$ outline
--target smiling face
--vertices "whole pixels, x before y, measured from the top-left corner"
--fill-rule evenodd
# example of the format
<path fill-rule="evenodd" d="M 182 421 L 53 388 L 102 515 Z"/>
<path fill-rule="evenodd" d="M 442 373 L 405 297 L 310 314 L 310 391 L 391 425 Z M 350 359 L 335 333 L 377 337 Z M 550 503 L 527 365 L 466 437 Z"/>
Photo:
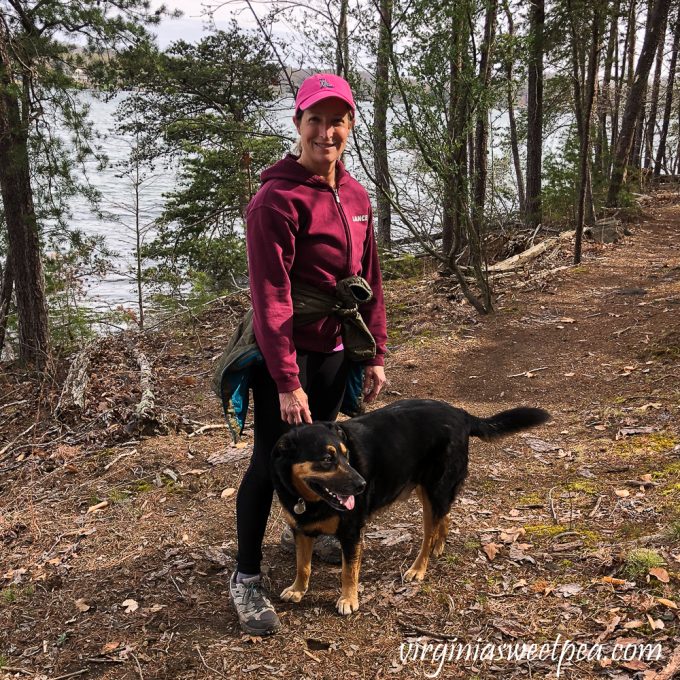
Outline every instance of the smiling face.
<path fill-rule="evenodd" d="M 300 143 L 302 151 L 298 162 L 310 171 L 327 179 L 333 176 L 335 164 L 340 158 L 345 148 L 349 134 L 353 126 L 353 122 L 348 104 L 337 98 L 331 97 L 325 99 L 309 108 L 304 110 L 300 119 L 294 116 L 293 120 L 300 135 Z"/>

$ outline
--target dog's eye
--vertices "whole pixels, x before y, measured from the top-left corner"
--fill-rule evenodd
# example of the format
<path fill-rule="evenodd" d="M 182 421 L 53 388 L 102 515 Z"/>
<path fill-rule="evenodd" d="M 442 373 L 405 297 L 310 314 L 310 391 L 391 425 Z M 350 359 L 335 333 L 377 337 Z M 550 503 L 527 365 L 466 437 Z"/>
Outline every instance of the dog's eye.
<path fill-rule="evenodd" d="M 322 457 L 321 462 L 324 463 L 330 464 L 334 463 L 334 458 L 331 454 L 327 454 Z"/>

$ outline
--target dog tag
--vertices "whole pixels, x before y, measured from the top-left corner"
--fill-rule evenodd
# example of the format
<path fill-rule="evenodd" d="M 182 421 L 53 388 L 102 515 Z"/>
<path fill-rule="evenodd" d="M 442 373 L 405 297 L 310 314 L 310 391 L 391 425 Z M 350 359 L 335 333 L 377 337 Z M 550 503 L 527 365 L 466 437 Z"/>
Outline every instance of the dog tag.
<path fill-rule="evenodd" d="M 306 505 L 304 499 L 300 498 L 294 507 L 294 512 L 299 515 L 304 513 L 306 509 Z"/>

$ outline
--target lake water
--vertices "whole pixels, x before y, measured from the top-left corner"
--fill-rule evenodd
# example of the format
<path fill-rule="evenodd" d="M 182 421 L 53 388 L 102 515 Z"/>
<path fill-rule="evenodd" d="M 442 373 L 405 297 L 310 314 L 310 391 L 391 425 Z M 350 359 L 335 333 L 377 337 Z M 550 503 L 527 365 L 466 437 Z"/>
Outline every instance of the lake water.
<path fill-rule="evenodd" d="M 133 267 L 135 245 L 133 203 L 133 190 L 130 180 L 121 176 L 121 163 L 126 164 L 132 146 L 128 140 L 116 134 L 114 112 L 123 94 L 107 102 L 85 92 L 80 95 L 91 106 L 90 117 L 95 130 L 101 137 L 101 145 L 109 160 L 109 165 L 101 171 L 94 160 L 87 167 L 89 182 L 102 193 L 102 210 L 109 215 L 102 220 L 93 212 L 85 199 L 76 197 L 71 204 L 73 214 L 72 225 L 86 233 L 103 235 L 109 248 L 116 251 L 115 266 L 117 273 L 110 274 L 102 280 L 90 281 L 87 293 L 87 303 L 97 308 L 112 308 L 119 305 L 130 306 L 137 299 L 133 281 L 124 273 Z M 150 224 L 163 212 L 164 196 L 177 185 L 176 168 L 163 169 L 160 164 L 153 176 L 140 190 L 141 224 Z M 507 115 L 495 113 L 492 117 L 492 153 L 497 162 L 502 153 L 497 147 L 507 127 Z M 292 113 L 292 100 L 285 101 L 273 115 L 274 122 L 283 130 L 293 132 L 290 117 Z M 350 149 L 346 161 L 349 171 L 367 187 L 371 186 Z M 409 162 L 403 151 L 391 152 L 392 163 Z M 359 113 L 359 125 L 364 125 L 371 113 L 364 107 Z M 546 146 L 554 148 L 555 138 L 546 141 Z M 402 235 L 396 229 L 395 239 Z"/>
<path fill-rule="evenodd" d="M 131 149 L 131 142 L 116 133 L 114 113 L 122 95 L 106 102 L 84 92 L 79 95 L 90 107 L 90 119 L 96 132 L 100 137 L 98 144 L 110 161 L 104 169 L 99 168 L 96 160 L 92 159 L 86 163 L 86 172 L 90 183 L 102 193 L 101 210 L 108 215 L 102 218 L 95 214 L 85 198 L 78 196 L 73 199 L 70 205 L 73 216 L 69 224 L 89 235 L 103 235 L 108 247 L 117 253 L 114 263 L 117 273 L 111 273 L 103 279 L 89 282 L 87 297 L 92 306 L 106 308 L 129 303 L 136 298 L 132 281 L 124 275 L 134 264 L 135 237 L 134 228 L 135 223 L 133 186 L 130 179 L 121 176 L 121 164 L 127 165 Z M 159 168 L 140 191 L 140 224 L 151 224 L 161 214 L 163 206 L 163 194 L 174 189 L 176 182 L 176 171 Z"/>

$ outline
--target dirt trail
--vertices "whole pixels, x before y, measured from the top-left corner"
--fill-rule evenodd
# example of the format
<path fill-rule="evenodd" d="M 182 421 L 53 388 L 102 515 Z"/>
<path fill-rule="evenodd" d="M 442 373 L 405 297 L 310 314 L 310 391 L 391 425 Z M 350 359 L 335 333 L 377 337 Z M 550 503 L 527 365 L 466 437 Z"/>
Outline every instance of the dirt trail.
<path fill-rule="evenodd" d="M 569 266 L 569 244 L 551 256 L 553 272 L 538 276 L 520 273 L 501 281 L 498 314 L 474 320 L 467 305 L 451 300 L 436 277 L 388 284 L 394 341 L 387 368 L 390 381 L 383 403 L 402 397 L 441 398 L 483 416 L 519 404 L 543 406 L 554 419 L 536 431 L 495 444 L 473 444 L 469 480 L 452 513 L 452 528 L 445 554 L 432 562 L 425 583 L 406 586 L 400 579 L 417 552 L 420 534 L 420 506 L 414 498 L 375 519 L 367 531 L 360 612 L 345 620 L 334 612 L 340 569 L 315 563 L 310 591 L 299 605 L 279 604 L 285 631 L 263 642 L 242 639 L 228 601 L 227 580 L 235 550 L 234 491 L 247 464 L 248 447 L 231 447 L 223 430 L 148 438 L 129 446 L 61 448 L 58 453 L 12 469 L 1 491 L 0 664 L 53 678 L 80 670 L 85 678 L 354 678 L 419 677 L 436 671 L 440 663 L 399 659 L 402 642 L 470 642 L 472 656 L 485 646 L 520 642 L 557 645 L 566 638 L 588 645 L 605 644 L 598 661 L 563 658 L 562 678 L 670 678 L 680 645 L 680 449 L 680 197 L 665 194 L 646 206 L 647 216 L 620 245 L 586 245 L 582 266 Z M 201 422 L 220 422 L 220 411 L 205 381 L 181 376 L 200 359 L 199 375 L 206 376 L 225 334 L 217 309 L 199 327 L 164 342 L 163 399 Z M 441 678 L 555 678 L 558 661 L 549 657 L 530 661 L 472 659 L 442 663 Z M 284 522 L 275 505 L 266 540 L 265 555 L 274 594 L 293 581 L 293 560 L 276 543 Z M 661 644 L 659 660 L 610 660 L 610 648 L 617 640 L 623 644 Z M 630 564 L 631 550 L 651 549 L 661 562 L 645 562 L 636 572 Z M 666 666 L 670 676 L 652 674 Z M 106 500 L 99 512 L 87 509 Z M 45 458 L 55 463 L 46 473 Z"/>

